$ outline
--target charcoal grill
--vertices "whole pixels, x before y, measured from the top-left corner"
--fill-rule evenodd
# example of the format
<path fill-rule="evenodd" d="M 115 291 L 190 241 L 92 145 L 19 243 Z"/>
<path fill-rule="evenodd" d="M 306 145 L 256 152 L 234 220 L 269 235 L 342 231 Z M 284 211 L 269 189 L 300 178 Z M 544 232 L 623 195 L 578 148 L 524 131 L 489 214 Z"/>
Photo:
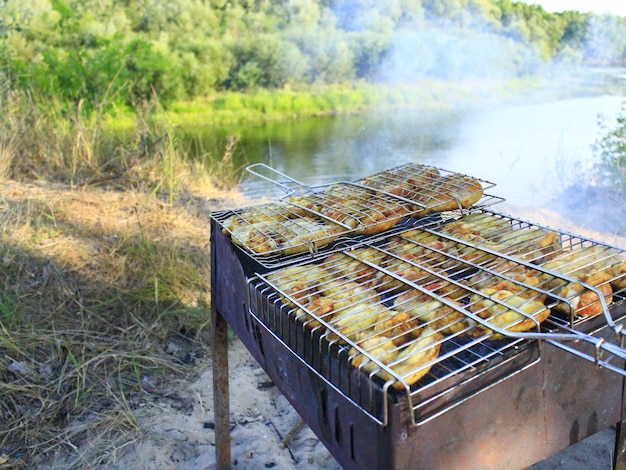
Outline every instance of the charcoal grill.
<path fill-rule="evenodd" d="M 359 188 L 384 190 L 384 197 L 417 207 L 385 230 L 364 234 L 352 227 L 321 247 L 310 243 L 301 253 L 258 253 L 234 241 L 225 221 L 242 212 L 226 211 L 211 214 L 213 352 L 217 458 L 220 469 L 230 467 L 226 328 L 228 324 L 306 422 L 344 468 L 513 468 L 524 468 L 596 432 L 617 423 L 615 466 L 624 460 L 624 440 L 620 431 L 624 416 L 624 322 L 626 289 L 625 252 L 619 248 L 489 210 L 485 201 L 498 201 L 497 197 L 483 195 L 470 209 L 459 202 L 445 211 L 428 212 L 429 202 L 403 185 L 410 173 L 425 167 L 403 166 L 353 183 Z M 299 212 L 302 194 L 321 198 L 326 190 L 296 184 L 297 193 L 290 187 L 282 204 L 295 204 Z M 320 205 L 305 210 L 324 215 Z M 430 198 L 435 188 L 427 187 L 426 193 Z M 596 272 L 594 280 L 582 273 Z"/>

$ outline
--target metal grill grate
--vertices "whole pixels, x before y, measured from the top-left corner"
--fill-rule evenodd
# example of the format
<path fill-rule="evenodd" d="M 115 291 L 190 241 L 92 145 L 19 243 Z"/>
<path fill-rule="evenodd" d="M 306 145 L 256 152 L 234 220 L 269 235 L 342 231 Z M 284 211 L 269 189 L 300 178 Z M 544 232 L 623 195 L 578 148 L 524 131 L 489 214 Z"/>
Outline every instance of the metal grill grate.
<path fill-rule="evenodd" d="M 279 337 L 285 344 L 378 421 L 385 423 L 387 396 L 405 392 L 413 411 L 414 423 L 423 422 L 457 404 L 507 374 L 527 366 L 540 358 L 540 342 L 528 340 L 544 339 L 568 350 L 567 341 L 589 341 L 597 354 L 580 356 L 611 368 L 611 358 L 624 359 L 621 330 L 616 329 L 617 340 L 611 344 L 580 331 L 577 327 L 593 316 L 590 309 L 598 307 L 609 325 L 613 323 L 607 304 L 623 304 L 624 254 L 619 249 L 496 214 L 482 212 L 432 228 L 413 229 L 339 252 L 313 263 L 291 266 L 250 280 L 250 312 Z M 592 268 L 612 275 L 595 286 L 580 280 L 582 272 Z M 606 294 L 605 289 L 615 284 L 617 293 Z M 588 252 L 593 253 L 593 263 L 584 261 Z M 582 287 L 572 291 L 571 284 Z"/>
<path fill-rule="evenodd" d="M 212 217 L 219 222 L 224 232 L 251 257 L 267 268 L 275 268 L 328 253 L 334 250 L 333 243 L 337 241 L 358 243 L 364 238 L 395 230 L 400 222 L 418 226 L 438 223 L 451 217 L 458 217 L 470 209 L 483 208 L 501 202 L 501 198 L 485 194 L 484 190 L 495 185 L 486 181 L 424 165 L 411 164 L 371 176 L 356 183 L 344 182 L 312 187 L 298 183 L 296 188 L 279 183 L 288 193 L 281 201 L 238 210 L 212 213 Z"/>

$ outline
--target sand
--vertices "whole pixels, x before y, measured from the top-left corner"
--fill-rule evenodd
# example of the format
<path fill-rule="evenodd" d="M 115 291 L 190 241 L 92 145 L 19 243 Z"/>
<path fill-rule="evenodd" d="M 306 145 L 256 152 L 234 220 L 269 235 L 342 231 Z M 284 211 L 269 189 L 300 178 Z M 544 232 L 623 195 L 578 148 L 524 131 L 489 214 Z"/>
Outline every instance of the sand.
<path fill-rule="evenodd" d="M 255 361 L 241 342 L 236 337 L 229 344 L 230 409 L 231 423 L 231 455 L 233 469 L 250 469 L 271 468 L 291 470 L 302 469 L 340 469 L 341 467 L 315 435 L 301 420 L 296 412 Z M 159 397 L 148 409 L 141 413 L 140 424 L 145 430 L 145 436 L 124 453 L 113 468 L 143 470 L 161 469 L 200 470 L 216 468 L 215 439 L 213 421 L 212 367 L 209 360 L 198 367 L 205 369 L 199 379 L 178 392 L 191 400 L 193 410 L 182 411 L 178 402 Z M 603 470 L 612 468 L 615 429 L 608 428 L 531 467 L 532 470 Z"/>

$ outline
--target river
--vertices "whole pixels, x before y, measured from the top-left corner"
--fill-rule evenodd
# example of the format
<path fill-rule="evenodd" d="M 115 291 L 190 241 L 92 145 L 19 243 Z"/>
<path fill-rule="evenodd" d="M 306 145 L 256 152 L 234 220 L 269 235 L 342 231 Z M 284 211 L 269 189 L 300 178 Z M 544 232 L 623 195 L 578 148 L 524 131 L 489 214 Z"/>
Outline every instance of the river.
<path fill-rule="evenodd" d="M 505 198 L 509 204 L 530 209 L 545 207 L 568 186 L 592 179 L 591 168 L 595 162 L 592 147 L 601 134 L 599 118 L 613 124 L 624 100 L 624 70 L 596 70 L 583 80 L 566 80 L 562 89 L 506 104 L 493 103 L 471 109 L 425 114 L 410 110 L 396 113 L 325 117 L 215 130 L 209 140 L 217 149 L 229 132 L 239 135 L 237 162 L 241 165 L 262 162 L 306 184 L 313 185 L 334 181 L 351 180 L 408 162 L 424 163 L 486 179 L 496 184 L 490 193 Z M 240 188 L 249 195 L 281 195 L 274 186 L 257 177 L 248 175 Z M 588 86 L 590 75 L 595 82 L 593 88 Z"/>

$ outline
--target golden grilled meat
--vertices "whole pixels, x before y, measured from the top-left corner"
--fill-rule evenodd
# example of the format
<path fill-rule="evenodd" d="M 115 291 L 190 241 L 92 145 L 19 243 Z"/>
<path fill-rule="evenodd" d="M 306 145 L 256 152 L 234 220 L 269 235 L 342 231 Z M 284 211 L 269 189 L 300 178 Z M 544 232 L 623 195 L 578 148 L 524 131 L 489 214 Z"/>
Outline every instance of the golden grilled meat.
<path fill-rule="evenodd" d="M 322 320 L 327 323 L 332 320 L 334 313 L 334 300 L 330 298 L 319 296 L 310 301 L 305 304 L 305 308 L 299 308 L 295 310 L 295 315 L 296 319 L 303 323 L 307 329 L 314 329 L 322 326 L 322 323 L 318 320 Z"/>
<path fill-rule="evenodd" d="M 404 217 L 415 211 L 415 207 L 394 197 L 378 194 L 374 191 L 357 185 L 345 184 L 336 184 L 330 186 L 323 192 L 293 196 L 289 197 L 286 201 L 319 214 L 325 218 L 333 220 L 348 227 L 353 233 L 370 235 L 380 233 L 393 227 Z"/>
<path fill-rule="evenodd" d="M 434 233 L 419 229 L 413 229 L 402 234 L 402 237 L 414 243 L 414 247 L 403 256 L 406 260 L 412 260 L 442 269 L 448 269 L 454 267 L 458 268 L 462 266 L 464 262 L 476 264 L 483 263 L 493 259 L 494 255 L 474 246 L 461 243 L 446 238 Z"/>
<path fill-rule="evenodd" d="M 346 279 L 338 278 L 329 280 L 319 287 L 319 293 L 326 297 L 333 299 L 335 308 L 337 310 L 350 306 L 363 303 L 367 304 L 380 303 L 381 299 L 376 291 L 360 284 Z"/>
<path fill-rule="evenodd" d="M 561 235 L 557 232 L 539 228 L 530 228 L 522 230 L 515 230 L 501 235 L 497 241 L 500 247 L 501 252 L 521 259 L 535 263 L 541 263 L 549 261 L 557 257 L 562 250 Z"/>
<path fill-rule="evenodd" d="M 556 276 L 552 277 L 546 275 L 554 292 L 567 300 L 558 304 L 555 309 L 568 314 L 572 312 L 576 315 L 589 316 L 603 313 L 604 309 L 598 294 L 602 296 L 607 305 L 612 302 L 613 290 L 610 280 L 615 279 L 611 268 L 615 262 L 615 252 L 602 245 L 595 245 L 590 247 L 575 249 L 564 253 L 552 260 L 542 263 L 541 267 L 574 280 L 569 281 Z M 593 287 L 589 290 L 585 285 Z"/>
<path fill-rule="evenodd" d="M 580 274 L 576 277 L 582 282 L 569 282 L 559 278 L 551 278 L 550 285 L 555 293 L 566 300 L 566 302 L 560 302 L 553 308 L 568 315 L 572 313 L 575 315 L 586 316 L 598 315 L 604 312 L 604 308 L 601 302 L 598 293 L 604 298 L 606 305 L 612 304 L 613 291 L 609 282 L 611 275 L 606 271 L 598 271 L 588 274 Z M 595 289 L 590 289 L 585 286 L 591 286 Z"/>
<path fill-rule="evenodd" d="M 456 210 L 462 208 L 467 208 L 476 203 L 483 195 L 483 187 L 477 179 L 457 173 L 447 174 L 442 174 L 435 168 L 418 165 L 410 165 L 400 170 L 393 170 L 376 174 L 363 179 L 361 183 L 366 186 L 373 188 L 414 201 L 424 210 L 418 215 L 423 215 L 428 212 L 438 212 Z"/>
<path fill-rule="evenodd" d="M 420 188 L 432 185 L 435 180 L 439 177 L 440 173 L 436 168 L 424 166 L 413 165 L 402 171 L 393 170 L 385 171 L 365 178 L 360 182 L 365 186 L 379 190 L 385 193 L 391 194 L 408 199 L 416 200 L 419 195 Z"/>
<path fill-rule="evenodd" d="M 430 371 L 431 365 L 428 364 L 438 357 L 441 344 L 443 338 L 441 334 L 428 327 L 422 329 L 422 334 L 415 340 L 399 351 L 399 353 L 390 365 L 392 370 L 395 374 L 400 375 L 404 382 L 409 386 L 414 384 Z M 393 386 L 398 389 L 404 389 L 404 384 L 396 381 Z"/>
<path fill-rule="evenodd" d="M 516 295 L 526 299 L 544 302 L 548 296 L 541 291 L 550 291 L 549 279 L 542 272 L 514 262 L 510 261 L 502 263 L 496 263 L 486 266 L 491 270 L 487 271 L 481 270 L 472 276 L 466 284 L 474 289 L 480 289 L 489 288 L 497 291 L 502 290 L 510 291 Z M 501 275 L 494 275 L 493 272 Z"/>
<path fill-rule="evenodd" d="M 382 365 L 392 361 L 398 356 L 398 348 L 390 338 L 381 334 L 382 335 L 371 336 L 363 340 L 359 341 L 358 346 L 366 352 L 366 355 L 357 352 L 357 349 L 353 347 L 350 349 L 351 363 L 353 367 L 358 368 L 367 373 L 375 372 L 380 370 L 380 366 L 375 361 L 379 361 Z M 390 376 L 385 373 L 386 381 Z M 373 362 L 370 358 L 374 359 Z"/>
<path fill-rule="evenodd" d="M 425 205 L 427 209 L 436 212 L 450 211 L 468 208 L 480 200 L 483 195 L 483 188 L 479 181 L 475 179 L 461 174 L 456 173 L 449 175 L 441 176 L 437 178 L 429 185 L 419 188 L 416 202 Z"/>
<path fill-rule="evenodd" d="M 373 328 L 379 323 L 391 319 L 396 313 L 381 304 L 357 304 L 341 309 L 335 309 L 330 325 L 345 338 L 350 340 L 354 340 L 363 335 L 366 330 Z"/>
<path fill-rule="evenodd" d="M 484 213 L 474 213 L 455 221 L 442 225 L 441 231 L 463 240 L 471 241 L 475 246 L 489 249 L 524 260 L 539 263 L 553 259 L 562 249 L 560 234 L 555 231 L 534 227 L 514 230 L 510 222 L 506 219 L 495 215 Z"/>
<path fill-rule="evenodd" d="M 382 274 L 379 270 L 347 255 L 342 253 L 335 253 L 324 260 L 321 267 L 335 276 L 340 275 L 345 277 L 350 280 L 368 287 L 374 287 L 378 282 Z"/>
<path fill-rule="evenodd" d="M 267 275 L 268 281 L 279 291 L 285 294 L 290 298 L 299 303 L 307 304 L 320 296 L 319 285 L 333 278 L 333 276 L 316 265 L 309 266 L 297 266 L 285 268 Z M 284 303 L 289 303 L 288 299 L 283 299 Z"/>
<path fill-rule="evenodd" d="M 431 367 L 431 362 L 438 356 L 443 336 L 431 328 L 427 327 L 422 329 L 419 337 L 407 343 L 404 347 L 398 348 L 389 337 L 382 335 L 369 338 L 357 344 L 366 352 L 366 355 L 359 353 L 355 347 L 350 349 L 351 365 L 368 373 L 374 373 L 386 381 L 395 380 L 392 386 L 400 390 L 415 383 L 428 373 Z"/>
<path fill-rule="evenodd" d="M 485 288 L 480 290 L 480 294 L 472 294 L 468 309 L 495 327 L 513 332 L 523 332 L 534 328 L 549 316 L 550 310 L 540 301 L 524 298 L 506 290 L 499 290 L 492 288 Z M 476 324 L 469 336 L 480 337 L 486 334 L 493 333 L 491 329 L 481 324 Z M 499 333 L 494 337 L 502 337 Z"/>
<path fill-rule="evenodd" d="M 400 346 L 412 339 L 420 336 L 422 329 L 419 322 L 419 319 L 412 317 L 410 313 L 404 311 L 393 314 L 394 315 L 379 322 L 374 325 L 374 333 L 380 335 L 389 337 L 396 346 Z"/>
<path fill-rule="evenodd" d="M 272 210 L 251 208 L 241 213 L 233 215 L 224 221 L 222 230 L 230 235 L 233 242 L 259 255 L 267 255 L 275 253 L 286 255 L 311 251 L 334 241 L 345 229 L 338 225 L 322 220 L 317 220 L 283 210 Z"/>
<path fill-rule="evenodd" d="M 626 290 L 626 259 L 613 265 L 609 267 L 607 271 L 611 277 L 610 283 L 614 288 L 616 292 Z"/>
<path fill-rule="evenodd" d="M 467 317 L 460 311 L 428 295 L 416 290 L 411 290 L 400 295 L 394 300 L 393 309 L 408 313 L 411 317 L 445 335 L 453 334 L 461 331 L 467 327 Z M 456 302 L 450 301 L 456 306 L 460 308 L 460 304 Z"/>
<path fill-rule="evenodd" d="M 477 213 L 471 213 L 457 220 L 442 225 L 439 229 L 443 232 L 465 240 L 475 240 L 479 242 L 484 242 L 511 231 L 512 227 L 509 221 L 503 218 L 486 213 L 479 212 Z"/>

